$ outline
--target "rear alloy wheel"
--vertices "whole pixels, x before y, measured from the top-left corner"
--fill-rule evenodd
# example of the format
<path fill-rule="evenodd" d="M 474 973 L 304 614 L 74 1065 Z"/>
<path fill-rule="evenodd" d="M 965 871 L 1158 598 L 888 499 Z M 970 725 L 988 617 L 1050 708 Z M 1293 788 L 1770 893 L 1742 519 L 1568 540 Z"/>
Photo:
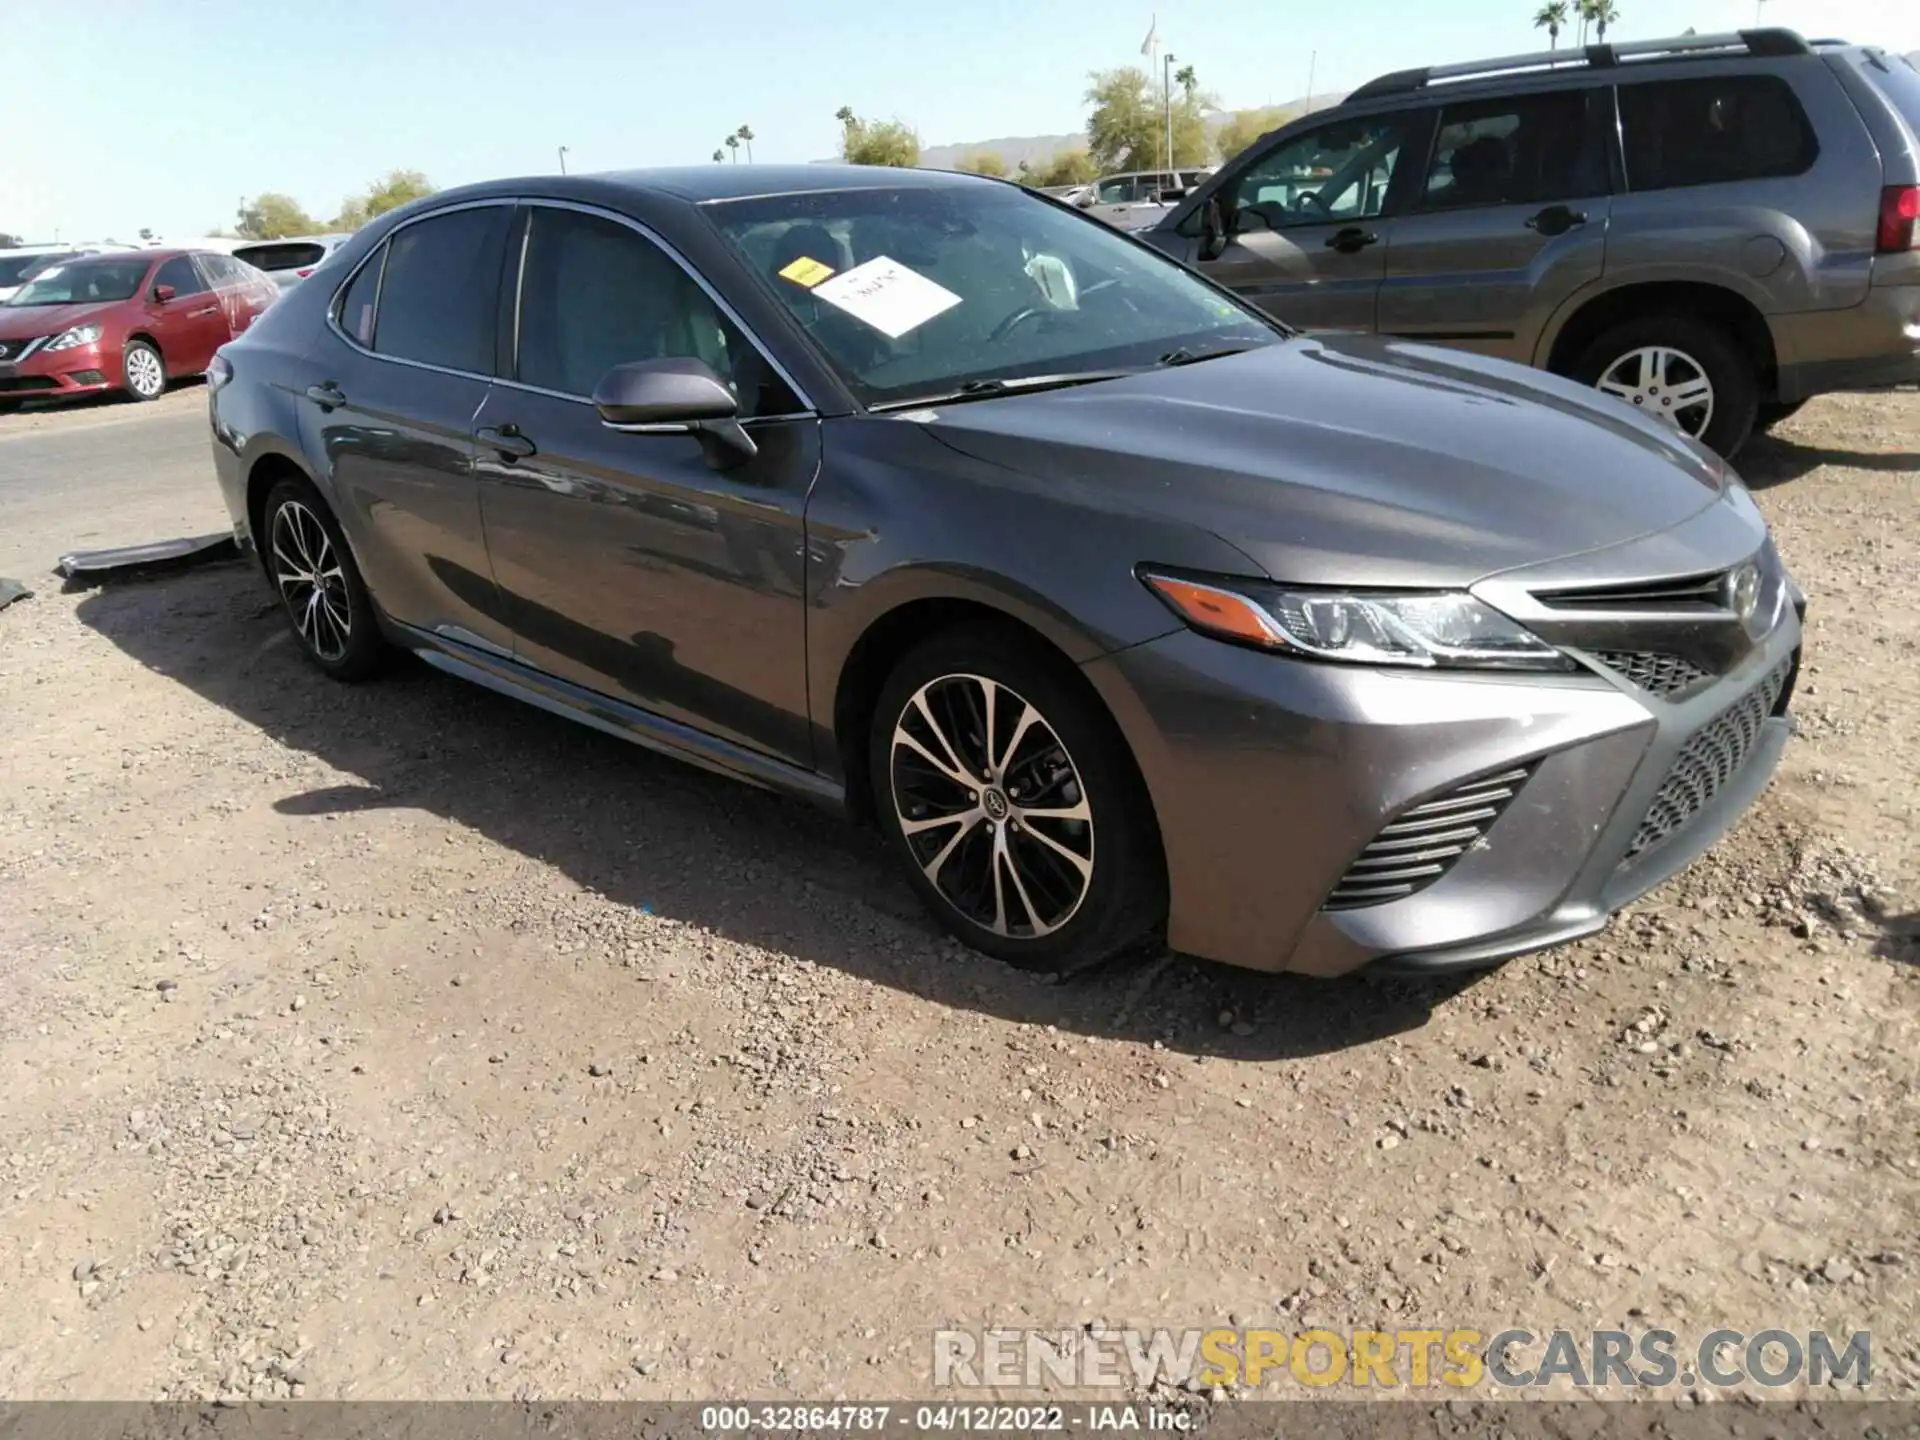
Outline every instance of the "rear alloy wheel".
<path fill-rule="evenodd" d="M 329 509 L 305 481 L 289 479 L 278 484 L 268 498 L 264 513 L 264 563 L 306 656 L 333 678 L 350 681 L 364 678 L 377 671 L 384 649 L 366 589 Z"/>
<path fill-rule="evenodd" d="M 159 350 L 146 341 L 132 340 L 126 346 L 123 353 L 123 375 L 126 391 L 137 401 L 152 401 L 164 394 L 167 386 L 167 373 Z"/>
<path fill-rule="evenodd" d="M 1753 365 L 1718 326 L 1685 315 L 1629 321 L 1603 334 L 1574 365 L 1575 377 L 1725 456 L 1731 457 L 1751 435 L 1758 407 L 1759 381 Z"/>
<path fill-rule="evenodd" d="M 973 947 L 1023 968 L 1067 972 L 1099 962 L 1148 938 L 1165 913 L 1164 884 L 1157 838 L 1137 775 L 1118 735 L 1092 698 L 1059 678 L 1044 658 L 1002 635 L 962 633 L 935 639 L 905 658 L 883 692 L 872 735 L 873 789 L 883 828 L 906 863 L 909 881 L 941 922 Z"/>

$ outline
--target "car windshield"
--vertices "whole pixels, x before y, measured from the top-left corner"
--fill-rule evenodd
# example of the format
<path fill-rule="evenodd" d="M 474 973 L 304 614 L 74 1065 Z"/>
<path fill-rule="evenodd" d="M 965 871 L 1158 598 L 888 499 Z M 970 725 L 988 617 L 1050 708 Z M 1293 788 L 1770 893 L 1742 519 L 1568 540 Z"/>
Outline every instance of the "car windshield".
<path fill-rule="evenodd" d="M 1276 343 L 1287 331 L 1176 265 L 1101 224 L 1010 186 L 979 184 L 813 192 L 709 203 L 702 208 L 752 270 L 767 284 L 866 405 L 893 403 L 1069 373 L 1135 369 Z"/>
<path fill-rule="evenodd" d="M 42 262 L 55 262 L 60 257 L 41 254 L 0 257 L 0 286 L 14 286 L 23 283 Z"/>
<path fill-rule="evenodd" d="M 101 259 L 54 266 L 46 270 L 17 292 L 7 303 L 12 306 L 51 305 L 118 301 L 131 298 L 137 291 L 150 263 L 145 257 L 127 259 Z"/>

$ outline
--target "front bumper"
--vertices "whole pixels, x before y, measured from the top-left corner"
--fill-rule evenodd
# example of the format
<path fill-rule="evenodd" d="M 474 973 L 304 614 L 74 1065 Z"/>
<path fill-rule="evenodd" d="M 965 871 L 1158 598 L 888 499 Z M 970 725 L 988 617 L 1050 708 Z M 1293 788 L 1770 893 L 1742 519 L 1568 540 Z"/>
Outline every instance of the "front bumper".
<path fill-rule="evenodd" d="M 0 400 L 62 399 L 97 393 L 115 388 L 122 382 L 118 355 L 108 355 L 100 342 L 48 352 L 44 340 L 16 361 L 0 361 Z"/>
<path fill-rule="evenodd" d="M 1371 966 L 1428 971 L 1478 967 L 1590 934 L 1614 911 L 1670 876 L 1715 842 L 1766 786 L 1791 730 L 1785 715 L 1800 648 L 1800 616 L 1788 604 L 1770 632 L 1733 668 L 1687 697 L 1661 700 L 1609 675 L 1523 676 L 1440 674 L 1314 664 L 1245 651 L 1183 631 L 1093 662 L 1084 671 L 1109 703 L 1139 762 L 1161 825 L 1171 893 L 1169 941 L 1177 950 L 1244 967 L 1332 976 Z M 1432 797 L 1517 766 L 1530 772 L 1510 803 L 1442 877 L 1407 897 L 1348 910 L 1322 907 L 1384 827 Z M 1773 678 L 1780 684 L 1731 775 L 1670 834 L 1628 859 L 1689 740 L 1729 715 Z"/>

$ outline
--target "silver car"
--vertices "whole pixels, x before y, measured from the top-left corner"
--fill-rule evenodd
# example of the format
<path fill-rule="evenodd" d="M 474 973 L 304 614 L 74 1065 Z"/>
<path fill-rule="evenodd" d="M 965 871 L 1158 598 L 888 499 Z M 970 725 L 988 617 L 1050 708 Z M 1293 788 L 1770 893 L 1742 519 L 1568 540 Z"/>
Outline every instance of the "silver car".
<path fill-rule="evenodd" d="M 288 237 L 237 247 L 232 253 L 238 259 L 267 273 L 283 291 L 294 287 L 313 272 L 331 253 L 351 237 L 351 232 L 302 237 Z"/>
<path fill-rule="evenodd" d="M 1175 202 L 1214 173 L 1207 167 L 1190 167 L 1176 170 L 1127 172 L 1101 178 L 1073 203 L 1097 218 L 1125 229 L 1137 228 L 1155 223 L 1167 214 Z"/>

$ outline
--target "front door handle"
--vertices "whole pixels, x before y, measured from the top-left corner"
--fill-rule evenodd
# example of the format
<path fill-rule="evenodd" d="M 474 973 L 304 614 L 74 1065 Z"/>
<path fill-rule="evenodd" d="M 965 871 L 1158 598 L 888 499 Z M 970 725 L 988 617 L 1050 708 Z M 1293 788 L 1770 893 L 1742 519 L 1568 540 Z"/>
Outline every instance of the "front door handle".
<path fill-rule="evenodd" d="M 514 459 L 528 458 L 537 452 L 535 444 L 520 432 L 517 426 L 509 423 L 496 427 L 482 427 L 476 431 L 476 439 L 485 446 L 494 450 L 505 458 Z"/>
<path fill-rule="evenodd" d="M 1526 220 L 1525 225 L 1546 237 L 1555 237 L 1587 223 L 1588 216 L 1583 212 L 1573 210 L 1564 205 L 1553 205 L 1540 211 Z"/>
<path fill-rule="evenodd" d="M 319 405 L 322 410 L 329 411 L 347 404 L 347 397 L 334 382 L 329 381 L 307 387 L 304 393 L 308 399 Z"/>
<path fill-rule="evenodd" d="M 1345 254 L 1354 254 L 1378 242 L 1378 234 L 1355 227 L 1348 227 L 1336 233 L 1326 241 L 1326 247 Z"/>

